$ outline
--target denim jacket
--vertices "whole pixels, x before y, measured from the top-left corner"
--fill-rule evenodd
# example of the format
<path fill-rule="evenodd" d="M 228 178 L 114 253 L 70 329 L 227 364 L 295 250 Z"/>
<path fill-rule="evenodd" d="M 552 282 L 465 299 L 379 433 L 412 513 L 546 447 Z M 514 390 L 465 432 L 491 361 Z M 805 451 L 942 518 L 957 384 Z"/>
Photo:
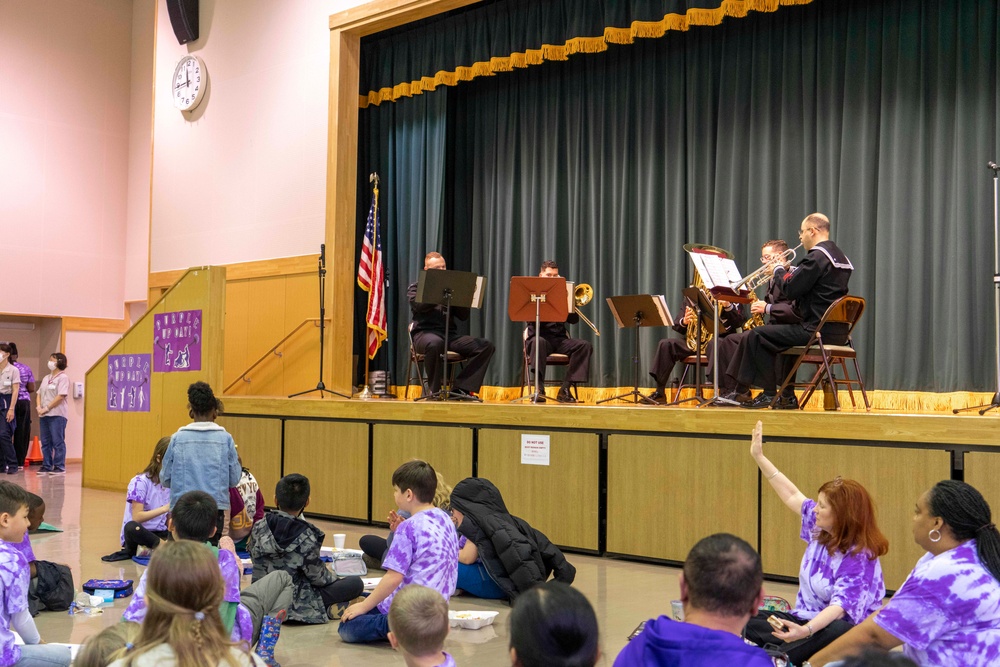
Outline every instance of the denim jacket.
<path fill-rule="evenodd" d="M 229 488 L 237 486 L 241 478 L 242 470 L 237 457 L 236 446 L 232 437 L 223 427 L 213 422 L 194 422 L 179 429 L 172 437 L 161 464 L 160 481 L 162 486 L 171 490 L 170 505 L 171 510 L 184 493 L 194 490 L 204 491 L 215 499 L 220 510 L 230 510 Z"/>

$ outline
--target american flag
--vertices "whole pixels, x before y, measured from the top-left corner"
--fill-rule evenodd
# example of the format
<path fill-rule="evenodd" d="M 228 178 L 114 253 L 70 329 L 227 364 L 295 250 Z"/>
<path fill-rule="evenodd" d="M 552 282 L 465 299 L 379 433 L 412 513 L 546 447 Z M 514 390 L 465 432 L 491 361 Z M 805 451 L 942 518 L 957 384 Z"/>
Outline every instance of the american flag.
<path fill-rule="evenodd" d="M 367 340 L 368 359 L 373 358 L 386 337 L 387 320 L 384 293 L 385 275 L 381 244 L 381 237 L 378 232 L 378 189 L 374 188 L 372 202 L 367 221 L 358 273 L 358 285 L 368 293 L 368 304 L 366 318 L 368 335 Z"/>

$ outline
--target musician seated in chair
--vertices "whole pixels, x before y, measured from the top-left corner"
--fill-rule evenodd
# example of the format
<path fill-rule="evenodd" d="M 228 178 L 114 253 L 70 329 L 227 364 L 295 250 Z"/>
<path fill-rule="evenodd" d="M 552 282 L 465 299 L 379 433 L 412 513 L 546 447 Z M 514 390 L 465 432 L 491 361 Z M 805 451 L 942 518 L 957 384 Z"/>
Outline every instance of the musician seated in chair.
<path fill-rule="evenodd" d="M 541 339 L 538 352 L 538 402 L 544 402 L 544 387 L 547 356 L 551 354 L 563 354 L 569 357 L 567 372 L 557 395 L 557 401 L 564 403 L 577 403 L 569 389 L 573 383 L 586 382 L 589 376 L 589 368 L 593 347 L 590 342 L 569 337 L 566 324 L 577 324 L 581 318 L 573 311 L 567 318 L 566 322 L 542 322 L 540 326 L 541 330 Z M 534 329 L 534 323 L 527 325 L 526 349 L 529 361 L 530 378 L 534 378 L 535 345 L 537 340 Z M 539 277 L 552 278 L 559 278 L 559 268 L 554 260 L 545 260 L 541 266 Z"/>
<path fill-rule="evenodd" d="M 837 299 L 848 293 L 848 283 L 854 267 L 840 248 L 830 240 L 830 220 L 822 213 L 813 213 L 801 221 L 799 237 L 807 253 L 794 272 L 787 271 L 782 265 L 774 269 L 774 281 L 786 298 L 794 300 L 802 322 L 786 324 L 769 324 L 752 329 L 741 342 L 729 370 L 737 383 L 737 393 L 745 393 L 751 385 L 760 387 L 763 391 L 757 398 L 741 405 L 750 408 L 767 408 L 775 398 L 779 381 L 775 371 L 776 358 L 783 350 L 807 343 L 817 328 L 828 307 Z M 847 341 L 847 326 L 838 324 L 825 327 L 823 333 L 824 342 L 841 345 Z"/>
<path fill-rule="evenodd" d="M 417 293 L 417 282 L 409 286 L 407 294 L 413 318 L 411 329 L 414 351 L 424 355 L 424 369 L 429 389 L 433 393 L 439 392 L 442 384 L 443 356 L 445 349 L 445 309 L 444 305 L 418 303 L 416 299 Z M 495 349 L 493 344 L 485 339 L 457 334 L 456 320 L 469 320 L 470 308 L 452 306 L 448 338 L 448 350 L 459 354 L 466 359 L 465 366 L 455 378 L 452 391 L 460 394 L 471 395 L 479 392 L 488 366 Z M 446 263 L 442 255 L 436 252 L 430 252 L 424 257 L 424 270 L 446 270 Z"/>
<path fill-rule="evenodd" d="M 648 398 L 663 405 L 667 402 L 665 388 L 675 365 L 689 356 L 696 354 L 695 349 L 700 348 L 706 362 L 706 376 L 712 374 L 714 355 L 710 332 L 703 325 L 702 332 L 702 341 L 700 346 L 695 342 L 697 337 L 697 321 L 695 309 L 685 305 L 683 316 L 674 324 L 673 329 L 685 337 L 681 339 L 670 338 L 660 340 L 649 373 L 655 379 L 656 389 Z M 737 331 L 745 320 L 745 316 L 740 306 L 725 302 L 719 316 L 719 323 L 723 333 L 723 338 Z M 712 317 L 710 310 L 705 316 Z M 700 281 L 696 281 L 696 286 L 700 285 Z"/>
<path fill-rule="evenodd" d="M 736 332 L 720 340 L 718 344 L 718 365 L 723 371 L 719 379 L 719 389 L 721 397 L 743 403 L 750 400 L 749 394 L 737 395 L 735 376 L 738 371 L 737 351 L 741 342 L 752 328 L 763 325 L 765 315 L 769 324 L 793 324 L 801 322 L 801 318 L 795 309 L 793 301 L 784 295 L 779 284 L 773 277 L 774 268 L 779 265 L 787 265 L 784 255 L 789 249 L 786 242 L 780 239 L 766 242 L 762 247 L 760 260 L 763 266 L 764 275 L 771 276 L 767 283 L 767 291 L 763 300 L 754 301 L 750 306 L 751 316 L 742 326 L 743 331 Z M 775 408 L 782 409 L 797 409 L 798 405 L 793 386 L 787 386 Z M 784 379 L 794 364 L 794 359 L 787 355 L 777 355 L 776 363 L 777 378 Z"/>

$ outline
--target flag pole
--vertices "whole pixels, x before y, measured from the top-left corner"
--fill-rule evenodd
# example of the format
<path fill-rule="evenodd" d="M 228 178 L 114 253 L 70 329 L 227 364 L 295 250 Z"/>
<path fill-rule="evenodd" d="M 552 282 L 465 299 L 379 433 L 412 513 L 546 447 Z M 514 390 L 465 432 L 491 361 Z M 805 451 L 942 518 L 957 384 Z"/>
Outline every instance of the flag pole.
<path fill-rule="evenodd" d="M 369 400 L 374 398 L 370 388 L 370 372 L 369 368 L 370 362 L 370 356 L 368 352 L 368 339 L 370 332 L 366 321 L 366 333 L 364 343 L 365 371 L 364 380 L 364 388 L 359 397 L 362 400 Z M 374 210 L 375 221 L 374 223 L 373 244 L 374 249 L 378 247 L 378 221 L 377 217 L 378 211 L 378 186 L 379 178 L 377 174 L 373 172 L 370 176 L 370 180 L 373 184 Z"/>

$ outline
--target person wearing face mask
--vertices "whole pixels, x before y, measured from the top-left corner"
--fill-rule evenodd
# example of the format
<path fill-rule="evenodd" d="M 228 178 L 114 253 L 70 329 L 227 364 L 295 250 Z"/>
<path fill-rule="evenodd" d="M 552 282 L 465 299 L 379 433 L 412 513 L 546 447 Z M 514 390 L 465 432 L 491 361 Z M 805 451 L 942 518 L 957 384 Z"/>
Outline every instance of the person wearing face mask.
<path fill-rule="evenodd" d="M 876 525 L 874 504 L 865 488 L 856 481 L 837 478 L 821 485 L 816 502 L 808 498 L 762 453 L 762 423 L 758 421 L 753 431 L 750 451 L 762 474 L 786 506 L 801 517 L 800 538 L 808 544 L 800 566 L 799 587 L 795 605 L 791 612 L 760 612 L 748 622 L 744 632 L 745 637 L 759 646 L 778 644 L 793 665 L 801 663 L 861 622 L 880 607 L 885 594 L 885 586 L 879 558 L 888 551 L 888 541 Z"/>
<path fill-rule="evenodd" d="M 8 361 L 12 351 L 11 345 L 7 343 L 0 343 L 0 413 L 3 417 L 0 421 L 0 473 L 17 474 L 17 460 L 14 445 L 14 439 L 16 428 L 16 410 L 15 405 L 18 398 L 21 381 L 19 369 Z"/>
<path fill-rule="evenodd" d="M 65 371 L 67 367 L 67 359 L 64 354 L 57 352 L 51 355 L 48 362 L 49 374 L 44 377 L 37 393 L 37 409 L 40 419 L 40 428 L 43 463 L 38 474 L 65 474 L 65 459 L 66 455 L 65 434 L 68 412 L 67 397 L 69 393 L 69 379 Z"/>
<path fill-rule="evenodd" d="M 18 470 L 23 469 L 30 438 L 31 422 L 31 394 L 35 392 L 35 378 L 30 367 L 18 361 L 18 350 L 16 344 L 11 342 L 10 363 L 19 370 L 21 382 L 18 396 L 15 406 L 15 417 L 17 426 L 15 431 L 14 444 L 17 460 Z"/>

